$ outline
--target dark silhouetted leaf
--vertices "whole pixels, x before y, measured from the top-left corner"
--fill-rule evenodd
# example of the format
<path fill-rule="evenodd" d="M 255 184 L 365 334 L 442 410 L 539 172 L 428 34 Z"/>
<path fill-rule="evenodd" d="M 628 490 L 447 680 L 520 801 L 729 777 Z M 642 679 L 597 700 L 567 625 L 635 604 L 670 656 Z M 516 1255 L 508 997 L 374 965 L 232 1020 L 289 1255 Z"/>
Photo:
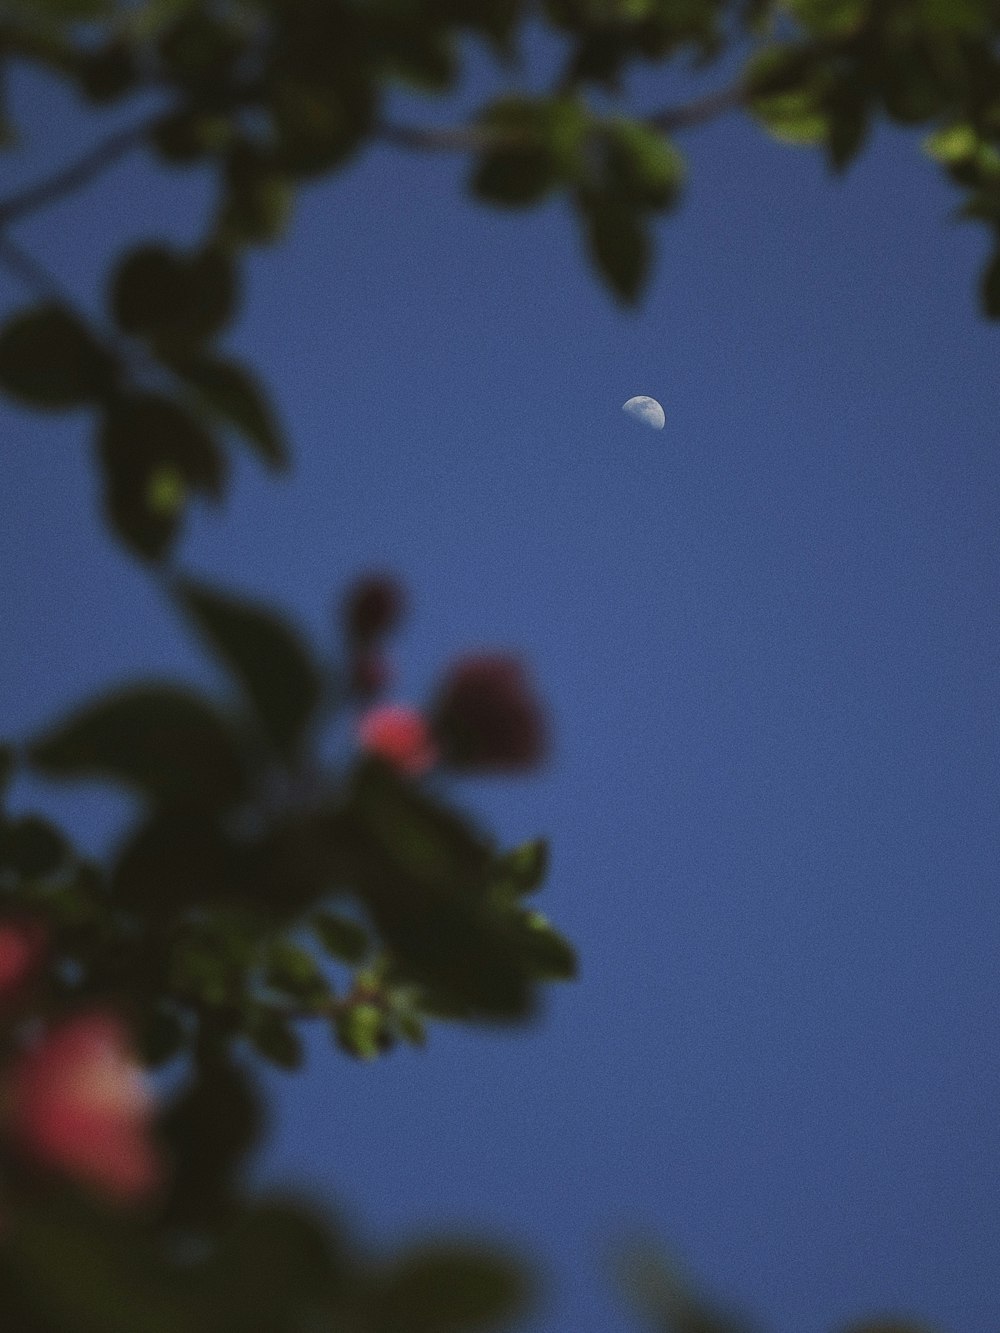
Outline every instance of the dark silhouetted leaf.
<path fill-rule="evenodd" d="M 0 387 L 24 403 L 38 408 L 67 409 L 98 400 L 111 389 L 116 364 L 93 338 L 77 316 L 58 306 L 50 305 L 32 309 L 14 317 L 0 332 Z"/>
<path fill-rule="evenodd" d="M 317 961 L 308 950 L 288 939 L 281 939 L 274 942 L 267 954 L 265 977 L 268 984 L 295 997 L 307 1005 L 325 999 L 329 994 L 329 985 Z"/>
<path fill-rule="evenodd" d="M 677 150 L 662 134 L 637 121 L 617 118 L 608 125 L 605 132 L 608 146 L 607 176 L 610 185 L 629 199 L 647 208 L 666 209 L 676 202 L 684 179 L 684 162 Z"/>
<path fill-rule="evenodd" d="M 523 1272 L 510 1260 L 485 1250 L 443 1245 L 414 1249 L 380 1277 L 374 1296 L 373 1333 L 463 1333 L 498 1328 L 524 1313 L 529 1303 L 529 1285 Z"/>
<path fill-rule="evenodd" d="M 173 361 L 173 368 L 197 393 L 207 408 L 228 424 L 240 432 L 267 465 L 276 469 L 287 467 L 288 458 L 278 427 L 263 391 L 251 373 L 234 362 L 204 355 Z"/>
<path fill-rule="evenodd" d="M 304 1053 L 301 1040 L 288 1019 L 272 1010 L 261 1007 L 254 1012 L 248 1023 L 247 1034 L 253 1046 L 264 1058 L 281 1068 L 291 1071 L 301 1067 Z"/>
<path fill-rule="evenodd" d="M 26 878 L 42 877 L 52 874 L 64 864 L 68 851 L 65 841 L 60 833 L 46 821 L 30 814 L 0 828 L 0 869 L 9 868 Z"/>
<path fill-rule="evenodd" d="M 132 252 L 120 264 L 113 278 L 111 304 L 116 321 L 128 333 L 145 337 L 168 348 L 195 346 L 216 335 L 232 316 L 236 298 L 236 275 L 231 258 L 222 250 L 210 248 L 188 255 L 158 246 L 147 246 Z"/>
<path fill-rule="evenodd" d="M 269 158 L 245 142 L 234 144 L 226 159 L 226 192 L 217 231 L 224 244 L 255 244 L 266 243 L 279 239 L 286 229 L 294 198 L 292 185 L 287 176 L 275 170 Z"/>
<path fill-rule="evenodd" d="M 202 809 L 168 807 L 157 811 L 139 827 L 118 852 L 111 881 L 116 900 L 147 912 L 172 914 L 193 906 L 252 901 L 256 874 L 256 862 L 252 845 L 238 843 L 211 814 Z"/>
<path fill-rule="evenodd" d="M 214 1295 L 214 1309 L 227 1311 L 226 1330 L 287 1331 L 338 1327 L 316 1318 L 316 1311 L 339 1297 L 342 1265 L 335 1241 L 328 1231 L 301 1207 L 270 1201 L 245 1210 L 225 1235 L 219 1252 L 211 1264 L 209 1293 Z"/>
<path fill-rule="evenodd" d="M 322 680 L 305 646 L 286 623 L 268 611 L 182 579 L 177 586 L 181 603 L 227 668 L 245 692 L 266 735 L 280 752 L 289 757 L 295 754 L 318 707 L 322 692 Z"/>
<path fill-rule="evenodd" d="M 549 866 L 549 847 L 546 839 L 540 838 L 525 843 L 512 850 L 502 857 L 499 864 L 499 871 L 503 881 L 510 884 L 519 895 L 531 894 L 540 888 L 546 877 Z"/>
<path fill-rule="evenodd" d="M 236 740 L 228 725 L 208 703 L 190 692 L 167 686 L 144 686 L 113 695 L 81 710 L 30 747 L 29 760 L 48 776 L 68 778 L 104 778 L 130 786 L 158 802 L 222 809 L 237 803 L 247 792 L 247 776 Z"/>
<path fill-rule="evenodd" d="M 573 980 L 578 972 L 575 952 L 569 942 L 556 931 L 542 914 L 533 912 L 527 914 L 524 923 L 526 928 L 525 945 L 530 967 L 535 976 L 548 980 Z"/>
<path fill-rule="evenodd" d="M 112 525 L 125 542 L 138 553 L 153 560 L 164 554 L 178 530 L 189 490 L 219 499 L 226 470 L 224 460 L 208 432 L 190 413 L 166 399 L 148 393 L 119 398 L 110 405 L 99 436 L 98 447 L 105 475 L 107 509 Z"/>
<path fill-rule="evenodd" d="M 616 296 L 625 303 L 632 304 L 638 299 L 648 273 L 650 262 L 649 240 L 638 209 L 624 204 L 608 193 L 582 193 L 578 194 L 578 207 L 581 213 L 587 242 L 594 263 Z"/>
<path fill-rule="evenodd" d="M 351 964 L 359 964 L 369 952 L 370 945 L 367 933 L 360 925 L 350 919 L 327 912 L 321 912 L 314 917 L 312 924 L 323 947 L 331 956 Z"/>
<path fill-rule="evenodd" d="M 197 1221 L 201 1226 L 210 1221 L 214 1211 L 225 1206 L 227 1189 L 231 1186 L 245 1156 L 257 1142 L 263 1127 L 261 1100 L 244 1069 L 218 1058 L 200 1062 L 193 1081 L 185 1088 L 162 1120 L 162 1134 L 173 1156 L 172 1190 L 166 1206 L 167 1219 L 175 1223 Z"/>

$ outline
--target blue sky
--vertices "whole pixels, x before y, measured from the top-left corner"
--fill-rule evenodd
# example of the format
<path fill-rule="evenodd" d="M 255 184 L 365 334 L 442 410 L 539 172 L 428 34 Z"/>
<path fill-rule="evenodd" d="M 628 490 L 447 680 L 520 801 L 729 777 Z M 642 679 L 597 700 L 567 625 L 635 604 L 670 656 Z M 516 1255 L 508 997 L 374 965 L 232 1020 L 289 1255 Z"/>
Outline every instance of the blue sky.
<path fill-rule="evenodd" d="M 777 1333 L 820 1333 L 876 1311 L 907 1312 L 951 1333 L 994 1333 L 1000 1147 L 997 634 L 1000 472 L 996 407 L 998 330 L 980 321 L 973 296 L 986 238 L 947 220 L 956 200 L 911 137 L 881 132 L 848 178 L 835 181 L 812 153 L 777 146 L 736 118 L 685 136 L 692 178 L 681 212 L 657 224 L 660 260 L 640 311 L 620 312 L 585 267 L 564 205 L 506 217 L 465 201 L 463 163 L 376 149 L 340 177 L 305 192 L 286 245 L 254 256 L 232 349 L 252 359 L 272 388 L 296 455 L 294 475 L 278 483 L 242 460 L 225 511 L 199 514 L 180 550 L 184 567 L 283 605 L 320 640 L 331 640 L 331 608 L 347 579 L 372 564 L 398 569 L 410 587 L 414 611 L 396 646 L 400 698 L 419 703 L 454 654 L 493 645 L 523 652 L 549 704 L 557 741 L 551 766 L 530 781 L 462 783 L 453 796 L 511 843 L 544 831 L 553 841 L 553 873 L 540 905 L 580 948 L 581 981 L 555 991 L 540 1024 L 515 1033 L 436 1029 L 428 1048 L 360 1068 L 315 1039 L 308 1077 L 273 1077 L 274 1137 L 257 1173 L 336 1201 L 370 1239 L 393 1242 L 430 1228 L 474 1230 L 533 1249 L 550 1281 L 537 1333 L 616 1333 L 631 1327 L 601 1272 L 605 1246 L 628 1228 L 656 1234 L 717 1294 Z M 2 731 L 25 736 L 74 700 L 137 673 L 213 679 L 144 576 L 110 543 L 97 521 L 85 418 L 32 418 L 4 406 L 0 557 Z M 140 157 L 16 232 L 89 305 L 98 299 L 108 256 L 131 240 L 197 236 L 207 182 L 158 171 Z M 9 177 L 29 180 L 100 133 L 54 88 L 21 79 L 13 95 L 32 137 Z M 22 786 L 20 797 L 54 811 L 95 846 L 106 840 L 119 808 L 102 794 Z M 666 430 L 643 431 L 619 411 L 638 392 L 664 403 Z M 652 73 L 635 85 L 644 106 L 664 101 Z M 12 308 L 25 294 L 0 272 L 0 301 Z"/>

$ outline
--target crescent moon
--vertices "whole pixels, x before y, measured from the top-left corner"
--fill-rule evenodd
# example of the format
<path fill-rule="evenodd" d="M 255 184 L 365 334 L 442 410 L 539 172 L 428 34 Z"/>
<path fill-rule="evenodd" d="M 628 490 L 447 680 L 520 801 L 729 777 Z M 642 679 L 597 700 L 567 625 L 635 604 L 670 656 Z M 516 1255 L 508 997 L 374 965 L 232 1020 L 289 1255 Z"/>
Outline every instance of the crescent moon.
<path fill-rule="evenodd" d="M 644 395 L 639 395 L 631 398 L 623 404 L 622 411 L 648 426 L 655 429 L 663 429 L 665 422 L 664 410 L 658 401 L 651 397 Z"/>

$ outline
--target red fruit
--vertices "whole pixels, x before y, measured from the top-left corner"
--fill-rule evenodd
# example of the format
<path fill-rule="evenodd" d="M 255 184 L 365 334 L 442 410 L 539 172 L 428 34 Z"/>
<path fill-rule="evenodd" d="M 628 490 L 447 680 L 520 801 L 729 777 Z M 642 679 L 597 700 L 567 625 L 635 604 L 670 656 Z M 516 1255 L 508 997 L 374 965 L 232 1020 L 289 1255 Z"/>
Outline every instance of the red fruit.
<path fill-rule="evenodd" d="M 10 1132 L 23 1150 L 41 1164 L 62 1171 L 122 1203 L 143 1198 L 155 1188 L 161 1177 L 161 1165 L 149 1133 L 154 1104 L 129 1043 L 125 1027 L 115 1015 L 96 1010 L 70 1019 L 45 1034 L 37 1045 L 25 1052 L 13 1071 L 10 1088 Z"/>
<path fill-rule="evenodd" d="M 438 755 L 427 722 L 419 712 L 405 705 L 384 705 L 370 710 L 361 717 L 358 726 L 359 743 L 364 750 L 380 756 L 399 771 L 410 776 L 420 776 L 435 765 Z"/>
<path fill-rule="evenodd" d="M 521 662 L 515 657 L 500 653 L 468 656 L 454 663 L 440 688 L 432 713 L 432 732 L 440 747 L 443 761 L 457 768 L 485 771 L 513 771 L 534 768 L 544 760 L 548 748 L 545 718 Z"/>

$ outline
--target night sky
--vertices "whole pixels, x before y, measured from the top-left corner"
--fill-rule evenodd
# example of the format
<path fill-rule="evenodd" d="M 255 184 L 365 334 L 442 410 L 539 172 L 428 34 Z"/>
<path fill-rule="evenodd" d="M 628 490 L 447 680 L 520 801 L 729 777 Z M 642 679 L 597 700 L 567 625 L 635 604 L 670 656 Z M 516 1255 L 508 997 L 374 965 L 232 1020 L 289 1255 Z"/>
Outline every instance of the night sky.
<path fill-rule="evenodd" d="M 617 1333 L 632 1328 L 604 1272 L 608 1245 L 635 1228 L 660 1238 L 718 1298 L 777 1333 L 823 1333 L 875 1312 L 908 1313 L 947 1333 L 996 1333 L 1000 1167 L 997 614 L 1000 567 L 997 330 L 978 317 L 974 289 L 987 238 L 949 219 L 958 200 L 910 136 L 882 131 L 847 178 L 833 178 L 816 154 L 775 144 L 737 117 L 685 135 L 691 180 L 679 214 L 658 222 L 655 277 L 638 312 L 620 311 L 588 270 L 563 201 L 519 217 L 483 210 L 464 197 L 465 162 L 376 148 L 331 181 L 304 191 L 286 244 L 251 257 L 243 316 L 228 341 L 269 384 L 295 453 L 294 474 L 278 482 L 241 456 L 224 511 L 199 511 L 178 552 L 184 569 L 279 605 L 331 649 L 338 592 L 362 569 L 388 566 L 406 579 L 413 611 L 395 646 L 399 700 L 420 704 L 455 654 L 492 646 L 522 652 L 548 704 L 556 740 L 551 763 L 538 777 L 445 784 L 449 795 L 507 843 L 550 835 L 554 866 L 539 905 L 580 948 L 580 982 L 554 989 L 537 1025 L 517 1031 L 433 1028 L 428 1048 L 357 1066 L 315 1034 L 306 1076 L 272 1076 L 274 1137 L 254 1173 L 334 1204 L 373 1242 L 395 1243 L 429 1229 L 474 1232 L 532 1250 L 549 1284 L 532 1333 Z M 100 521 L 85 414 L 48 419 L 2 406 L 0 731 L 24 738 L 87 695 L 140 673 L 220 684 L 145 574 L 112 543 Z M 161 171 L 140 155 L 15 233 L 94 309 L 111 256 L 129 242 L 198 237 L 210 196 L 207 178 Z M 10 188 L 69 158 L 129 115 L 92 120 L 49 83 L 19 78 L 12 93 L 27 139 L 6 175 Z M 21 782 L 16 801 L 53 812 L 94 849 L 108 845 L 124 809 L 111 795 Z M 653 394 L 667 412 L 664 431 L 644 430 L 619 410 L 632 394 Z M 672 100 L 662 71 L 633 81 L 642 108 Z M 10 310 L 31 295 L 0 271 L 0 301 Z M 425 121 L 443 109 L 400 106 Z"/>

